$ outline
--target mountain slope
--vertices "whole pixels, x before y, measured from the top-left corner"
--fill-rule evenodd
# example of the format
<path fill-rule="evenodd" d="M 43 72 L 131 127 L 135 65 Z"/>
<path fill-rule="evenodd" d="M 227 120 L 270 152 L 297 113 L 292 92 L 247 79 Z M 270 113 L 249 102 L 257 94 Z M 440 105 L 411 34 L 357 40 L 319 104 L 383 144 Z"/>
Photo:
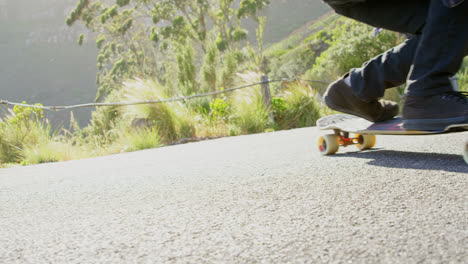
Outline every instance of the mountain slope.
<path fill-rule="evenodd" d="M 92 102 L 95 97 L 97 87 L 95 83 L 97 49 L 92 41 L 81 47 L 77 45 L 77 37 L 86 29 L 78 25 L 71 27 L 66 26 L 65 19 L 76 4 L 78 0 L 37 0 L 33 1 L 19 0 L 0 0 L 0 31 L 2 35 L 0 42 L 0 76 L 2 91 L 0 99 L 19 102 L 24 101 L 31 103 L 39 102 L 48 105 L 62 105 Z M 269 17 L 263 41 L 267 44 L 272 44 L 286 36 L 301 26 L 327 12 L 330 8 L 320 1 L 300 0 L 272 0 L 270 5 L 261 14 Z M 57 113 L 48 112 L 49 117 L 55 125 L 69 119 L 69 113 L 65 112 Z M 91 110 L 86 108 L 74 113 L 81 125 L 88 122 Z M 255 40 L 256 24 L 251 22 L 245 25 Z"/>

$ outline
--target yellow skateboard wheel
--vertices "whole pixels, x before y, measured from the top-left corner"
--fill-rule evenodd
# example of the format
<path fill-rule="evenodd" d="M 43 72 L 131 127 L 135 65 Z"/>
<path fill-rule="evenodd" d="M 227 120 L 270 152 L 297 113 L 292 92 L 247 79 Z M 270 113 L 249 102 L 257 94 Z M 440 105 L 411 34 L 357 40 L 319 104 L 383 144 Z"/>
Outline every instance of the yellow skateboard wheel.
<path fill-rule="evenodd" d="M 376 139 L 375 135 L 367 135 L 355 134 L 355 137 L 357 140 L 356 146 L 360 151 L 370 149 L 375 146 L 376 140 Z"/>
<path fill-rule="evenodd" d="M 339 147 L 339 136 L 334 134 L 326 134 L 328 135 L 320 136 L 318 139 L 318 146 L 319 150 L 322 155 L 330 155 L 334 154 L 338 151 Z"/>

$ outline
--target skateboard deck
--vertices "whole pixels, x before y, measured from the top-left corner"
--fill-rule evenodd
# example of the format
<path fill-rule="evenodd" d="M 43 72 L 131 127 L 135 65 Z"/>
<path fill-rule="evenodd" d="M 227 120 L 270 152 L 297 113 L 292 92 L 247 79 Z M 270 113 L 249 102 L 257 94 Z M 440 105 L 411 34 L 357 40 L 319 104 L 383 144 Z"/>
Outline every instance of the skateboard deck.
<path fill-rule="evenodd" d="M 459 132 L 468 130 L 468 124 L 463 124 L 448 126 L 444 130 L 434 131 L 405 130 L 403 127 L 403 122 L 401 117 L 397 117 L 390 120 L 389 121 L 374 123 L 365 119 L 356 116 L 345 114 L 335 114 L 337 115 L 332 115 L 321 118 L 317 121 L 317 125 L 320 130 L 332 130 L 336 129 L 345 132 L 364 134 L 381 135 L 416 135 L 437 134 L 451 132 Z"/>
<path fill-rule="evenodd" d="M 360 150 L 371 149 L 375 144 L 375 135 L 427 135 L 458 132 L 468 131 L 468 124 L 461 124 L 448 126 L 444 130 L 436 131 L 405 130 L 403 127 L 403 122 L 401 117 L 396 117 L 390 120 L 383 122 L 374 123 L 356 116 L 345 114 L 336 114 L 320 118 L 317 122 L 317 127 L 321 130 L 333 130 L 335 134 L 330 134 L 319 137 L 318 142 L 319 151 L 324 155 L 330 155 L 336 153 L 340 146 L 356 145 Z M 464 157 L 468 164 L 468 143 L 464 148 Z M 355 133 L 354 137 L 350 137 L 349 133 Z"/>

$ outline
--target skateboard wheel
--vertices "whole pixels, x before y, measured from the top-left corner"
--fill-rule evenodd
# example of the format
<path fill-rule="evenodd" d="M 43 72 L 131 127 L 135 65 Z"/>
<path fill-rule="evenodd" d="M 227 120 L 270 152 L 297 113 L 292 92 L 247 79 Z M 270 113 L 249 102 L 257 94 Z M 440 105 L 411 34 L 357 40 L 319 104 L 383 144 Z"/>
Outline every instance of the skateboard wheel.
<path fill-rule="evenodd" d="M 356 138 L 358 139 L 358 143 L 356 143 L 357 148 L 360 150 L 365 150 L 370 149 L 375 146 L 376 140 L 376 139 L 375 135 L 366 135 L 356 134 L 355 137 Z"/>
<path fill-rule="evenodd" d="M 468 164 L 468 142 L 465 143 L 465 144 L 463 156 L 466 163 Z"/>
<path fill-rule="evenodd" d="M 319 137 L 318 142 L 318 146 L 319 150 L 322 155 L 330 155 L 334 154 L 338 151 L 339 147 L 339 136 L 338 136 L 334 134 L 330 134 Z"/>

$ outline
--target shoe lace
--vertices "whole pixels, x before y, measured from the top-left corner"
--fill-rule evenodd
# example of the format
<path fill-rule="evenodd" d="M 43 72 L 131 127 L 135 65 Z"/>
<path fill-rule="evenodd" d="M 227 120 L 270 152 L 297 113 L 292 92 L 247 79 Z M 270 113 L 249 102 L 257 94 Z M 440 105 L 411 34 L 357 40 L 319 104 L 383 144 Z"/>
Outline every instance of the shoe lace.
<path fill-rule="evenodd" d="M 451 91 L 444 93 L 444 94 L 442 98 L 445 99 L 453 99 L 457 101 L 455 102 L 460 102 L 464 104 L 467 104 L 468 102 L 468 92 L 462 91 L 463 92 L 457 91 Z"/>

